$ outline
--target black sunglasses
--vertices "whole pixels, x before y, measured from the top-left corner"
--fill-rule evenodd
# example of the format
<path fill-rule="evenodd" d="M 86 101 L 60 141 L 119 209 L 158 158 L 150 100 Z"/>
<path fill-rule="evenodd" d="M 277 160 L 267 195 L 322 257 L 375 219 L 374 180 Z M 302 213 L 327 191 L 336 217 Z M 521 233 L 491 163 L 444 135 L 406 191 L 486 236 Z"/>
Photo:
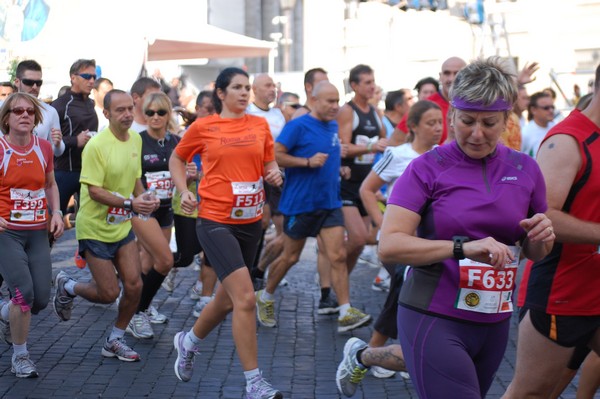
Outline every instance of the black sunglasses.
<path fill-rule="evenodd" d="M 156 114 L 157 114 L 162 117 L 163 116 L 165 116 L 168 112 L 167 110 L 161 109 L 156 111 L 148 109 L 148 110 L 145 111 L 145 115 L 149 116 L 147 117 L 152 117 Z"/>
<path fill-rule="evenodd" d="M 26 112 L 29 116 L 33 116 L 35 113 L 35 109 L 33 108 L 16 107 L 12 109 L 11 108 L 10 112 L 18 116 L 20 116 L 24 114 Z"/>
<path fill-rule="evenodd" d="M 32 86 L 37 85 L 38 87 L 42 86 L 43 82 L 43 80 L 41 79 L 37 80 L 31 79 L 26 79 L 24 78 L 20 80 L 24 85 L 32 87 Z"/>
<path fill-rule="evenodd" d="M 88 80 L 94 79 L 95 80 L 97 79 L 97 75 L 95 74 L 81 73 L 77 75 L 83 78 L 83 79 Z"/>
<path fill-rule="evenodd" d="M 551 106 L 535 106 L 538 108 L 542 109 L 546 111 L 553 110 L 555 109 L 555 106 L 553 105 L 549 105 Z"/>
<path fill-rule="evenodd" d="M 299 109 L 301 106 L 302 105 L 298 103 L 294 103 L 284 102 L 284 105 L 287 106 L 288 106 L 294 109 Z"/>

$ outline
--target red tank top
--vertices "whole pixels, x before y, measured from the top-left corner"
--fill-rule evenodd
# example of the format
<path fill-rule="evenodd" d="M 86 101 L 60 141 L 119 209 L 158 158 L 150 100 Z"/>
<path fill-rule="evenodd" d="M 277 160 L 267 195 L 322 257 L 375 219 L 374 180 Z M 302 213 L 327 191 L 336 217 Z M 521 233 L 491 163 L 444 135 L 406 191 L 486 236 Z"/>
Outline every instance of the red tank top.
<path fill-rule="evenodd" d="M 557 242 L 548 256 L 542 260 L 534 263 L 531 268 L 526 288 L 522 286 L 519 296 L 525 295 L 525 305 L 529 307 L 557 315 L 588 316 L 600 315 L 600 261 L 599 246 L 590 244 L 561 243 Z M 564 120 L 550 130 L 544 140 L 556 134 L 566 134 L 576 139 L 579 144 L 582 165 L 575 178 L 562 210 L 578 219 L 600 224 L 600 128 L 579 111 L 575 110 Z"/>

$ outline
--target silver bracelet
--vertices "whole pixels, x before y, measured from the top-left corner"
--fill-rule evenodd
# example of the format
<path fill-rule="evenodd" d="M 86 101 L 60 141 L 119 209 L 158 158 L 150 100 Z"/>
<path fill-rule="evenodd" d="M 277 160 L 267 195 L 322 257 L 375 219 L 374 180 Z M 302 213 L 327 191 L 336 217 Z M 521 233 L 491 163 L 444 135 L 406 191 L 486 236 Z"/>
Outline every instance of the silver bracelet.
<path fill-rule="evenodd" d="M 52 215 L 57 214 L 59 214 L 62 219 L 64 215 L 63 214 L 62 210 L 58 209 L 57 210 L 53 210 L 52 213 Z"/>

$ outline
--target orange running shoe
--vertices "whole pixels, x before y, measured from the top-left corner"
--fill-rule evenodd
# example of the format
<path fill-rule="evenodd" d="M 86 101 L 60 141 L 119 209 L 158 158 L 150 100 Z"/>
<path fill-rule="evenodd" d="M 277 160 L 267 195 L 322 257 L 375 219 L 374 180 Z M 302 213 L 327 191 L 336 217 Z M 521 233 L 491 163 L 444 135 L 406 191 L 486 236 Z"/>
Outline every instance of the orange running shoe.
<path fill-rule="evenodd" d="M 75 264 L 78 268 L 82 269 L 86 267 L 87 263 L 85 259 L 79 254 L 78 250 L 76 250 L 74 258 Z"/>

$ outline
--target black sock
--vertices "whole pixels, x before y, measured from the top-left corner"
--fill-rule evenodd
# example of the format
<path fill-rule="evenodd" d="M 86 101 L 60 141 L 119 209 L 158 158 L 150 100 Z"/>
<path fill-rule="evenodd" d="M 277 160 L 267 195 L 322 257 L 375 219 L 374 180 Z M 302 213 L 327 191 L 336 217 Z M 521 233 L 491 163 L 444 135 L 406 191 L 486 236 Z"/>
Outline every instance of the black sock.
<path fill-rule="evenodd" d="M 329 287 L 324 287 L 326 288 L 321 288 L 321 300 L 325 300 L 329 297 L 331 290 L 331 288 Z"/>
<path fill-rule="evenodd" d="M 369 368 L 362 363 L 361 358 L 362 352 L 367 348 L 364 348 L 357 351 L 356 356 L 356 358 L 359 364 L 366 368 Z"/>
<path fill-rule="evenodd" d="M 138 307 L 138 312 L 141 312 L 147 310 L 152 300 L 160 287 L 166 276 L 159 273 L 154 269 L 152 269 L 142 278 L 143 282 L 143 286 L 140 301 Z"/>
<path fill-rule="evenodd" d="M 252 267 L 252 269 L 258 269 L 258 266 L 261 256 L 264 243 L 264 239 L 266 234 L 266 229 L 263 229 L 262 232 L 260 240 L 258 244 L 257 250 L 254 261 Z"/>
<path fill-rule="evenodd" d="M 261 270 L 257 267 L 256 267 L 252 269 L 251 275 L 253 279 L 257 278 L 262 279 L 264 279 L 264 276 L 265 272 Z"/>

